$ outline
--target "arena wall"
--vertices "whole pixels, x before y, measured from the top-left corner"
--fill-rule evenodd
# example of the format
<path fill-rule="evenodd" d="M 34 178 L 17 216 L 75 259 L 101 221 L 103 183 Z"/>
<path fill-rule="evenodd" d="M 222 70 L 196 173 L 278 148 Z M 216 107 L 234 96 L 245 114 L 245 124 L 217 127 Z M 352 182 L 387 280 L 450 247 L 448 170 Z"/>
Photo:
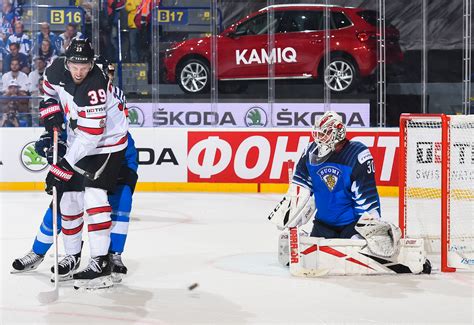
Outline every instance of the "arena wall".
<path fill-rule="evenodd" d="M 285 192 L 288 184 L 288 160 L 297 161 L 306 145 L 311 141 L 311 135 L 308 129 L 223 129 L 139 128 L 132 128 L 131 133 L 135 140 L 138 152 L 139 170 L 139 181 L 136 191 L 193 191 L 226 192 Z M 41 128 L 5 128 L 0 130 L 2 150 L 0 160 L 0 191 L 43 190 L 48 163 L 34 152 L 34 142 L 42 132 Z M 366 128 L 366 129 L 348 129 L 348 137 L 363 142 L 370 148 L 375 161 L 377 182 L 381 196 L 398 196 L 398 161 L 397 154 L 399 142 L 398 129 L 388 129 Z"/>

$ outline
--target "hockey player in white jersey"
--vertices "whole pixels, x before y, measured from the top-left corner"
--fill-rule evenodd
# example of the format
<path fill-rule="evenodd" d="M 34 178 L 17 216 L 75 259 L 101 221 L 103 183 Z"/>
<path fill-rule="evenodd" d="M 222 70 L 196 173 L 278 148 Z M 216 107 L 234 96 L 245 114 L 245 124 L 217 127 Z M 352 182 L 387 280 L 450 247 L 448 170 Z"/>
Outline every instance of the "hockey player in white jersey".
<path fill-rule="evenodd" d="M 109 249 L 109 255 L 111 264 L 113 283 L 120 282 L 125 274 L 127 274 L 127 268 L 122 261 L 121 254 L 123 253 L 128 233 L 128 226 L 132 204 L 132 197 L 138 177 L 137 172 L 138 167 L 137 156 L 137 151 L 135 147 L 133 138 L 129 132 L 128 137 L 128 144 L 125 155 L 125 160 L 120 172 L 116 190 L 112 193 L 108 193 L 109 202 L 112 208 L 112 212 L 111 217 L 112 221 L 111 236 L 111 241 Z M 42 262 L 46 253 L 53 244 L 52 207 L 50 206 L 45 213 L 31 249 L 27 254 L 14 260 L 12 264 L 12 273 L 18 273 L 31 271 L 36 269 Z M 52 136 L 49 132 L 44 132 L 35 144 L 35 151 L 41 156 L 47 159 L 50 164 L 53 162 L 53 141 Z M 103 57 L 97 56 L 94 61 L 96 65 L 100 68 L 112 83 L 114 77 L 114 67 Z M 73 275 L 70 272 L 64 273 L 68 267 L 70 260 L 63 259 L 58 267 L 61 272 L 60 281 L 71 280 Z M 127 117 L 126 99 L 124 93 L 118 87 L 114 87 L 114 96 L 119 99 L 124 109 L 124 113 Z M 58 157 L 62 157 L 66 154 L 67 145 L 64 141 L 67 135 L 64 132 L 63 139 L 58 140 Z M 58 219 L 58 228 L 61 229 L 61 217 L 59 214 Z M 54 267 L 52 271 L 54 274 Z"/>
<path fill-rule="evenodd" d="M 307 146 L 296 166 L 288 193 L 272 212 L 268 218 L 282 228 L 290 228 L 290 236 L 287 232 L 281 236 L 279 257 L 282 265 L 293 259 L 288 257 L 288 245 L 294 249 L 298 245 L 296 228 L 311 220 L 313 224 L 309 237 L 329 240 L 324 242 L 317 242 L 312 239 L 306 240 L 312 248 L 303 252 L 302 257 L 316 256 L 315 260 L 322 262 L 328 256 L 335 259 L 341 268 L 334 272 L 362 272 L 381 272 L 381 270 L 393 271 L 397 273 L 418 273 L 423 270 L 425 260 L 422 256 L 413 263 L 409 261 L 411 267 L 400 267 L 399 264 L 407 260 L 398 260 L 400 244 L 400 232 L 399 228 L 386 222 L 381 219 L 380 201 L 376 186 L 374 160 L 369 150 L 362 142 L 351 141 L 346 138 L 346 129 L 341 116 L 329 110 L 316 122 L 312 133 L 314 141 Z M 344 259 L 348 251 L 354 251 L 354 256 Z M 363 245 L 368 245 L 369 252 L 361 253 Z M 334 246 L 345 247 L 345 252 L 338 251 Z M 298 262 L 299 258 L 293 250 L 291 256 Z M 321 247 L 330 247 L 320 254 Z M 416 255 L 419 246 L 411 250 Z M 425 271 L 430 267 L 428 260 Z M 371 264 L 381 265 L 379 269 Z M 289 236 L 293 243 L 288 244 Z M 365 260 L 372 258 L 370 263 Z"/>
<path fill-rule="evenodd" d="M 46 70 L 44 77 L 44 98 L 40 105 L 40 113 L 47 131 L 61 127 L 65 114 L 67 121 L 67 150 L 64 158 L 50 168 L 46 181 L 46 190 L 49 194 L 55 185 L 60 194 L 59 206 L 63 221 L 62 228 L 67 263 L 60 263 L 65 267 L 58 270 L 61 276 L 71 275 L 79 266 L 81 251 L 83 216 L 86 212 L 89 219 L 88 225 L 91 259 L 87 268 L 73 275 L 75 288 L 98 288 L 111 286 L 110 267 L 108 252 L 110 242 L 111 208 L 107 198 L 107 191 L 114 190 L 127 145 L 127 137 L 128 123 L 119 101 L 112 93 L 112 86 L 102 72 L 93 62 L 94 52 L 88 40 L 73 39 L 66 52 L 66 57 L 57 58 Z"/>

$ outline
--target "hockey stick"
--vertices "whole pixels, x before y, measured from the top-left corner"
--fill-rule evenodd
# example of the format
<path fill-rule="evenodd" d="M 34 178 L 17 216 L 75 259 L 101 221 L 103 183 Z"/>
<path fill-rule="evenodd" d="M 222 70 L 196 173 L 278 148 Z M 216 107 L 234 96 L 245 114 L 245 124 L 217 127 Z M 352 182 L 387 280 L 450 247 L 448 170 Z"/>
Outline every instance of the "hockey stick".
<path fill-rule="evenodd" d="M 300 227 L 297 226 L 289 228 L 289 268 L 291 276 L 302 277 L 318 277 L 326 275 L 330 271 L 327 269 L 308 269 L 303 267 L 301 261 L 301 256 L 299 236 L 299 228 Z M 296 203 L 293 198 L 297 196 L 295 192 L 289 192 L 291 200 L 290 205 L 290 209 L 296 208 Z M 293 168 L 289 166 L 288 173 L 290 186 L 292 180 L 293 172 Z M 292 165 L 291 159 L 288 163 Z"/>
<path fill-rule="evenodd" d="M 40 303 L 45 304 L 51 303 L 57 300 L 59 296 L 59 289 L 58 256 L 58 232 L 57 217 L 58 215 L 57 206 L 58 208 L 57 190 L 56 186 L 53 186 L 52 202 L 53 208 L 52 206 L 53 228 L 53 235 L 54 257 L 54 288 L 52 291 L 40 292 L 38 296 Z M 53 165 L 57 164 L 58 150 L 58 130 L 55 128 L 53 132 Z"/>
<path fill-rule="evenodd" d="M 93 181 L 97 180 L 101 175 L 105 168 L 108 162 L 111 155 L 111 153 L 109 153 L 105 161 L 102 165 L 95 173 L 91 173 L 75 165 L 71 166 L 74 170 L 75 171 L 81 175 Z"/>

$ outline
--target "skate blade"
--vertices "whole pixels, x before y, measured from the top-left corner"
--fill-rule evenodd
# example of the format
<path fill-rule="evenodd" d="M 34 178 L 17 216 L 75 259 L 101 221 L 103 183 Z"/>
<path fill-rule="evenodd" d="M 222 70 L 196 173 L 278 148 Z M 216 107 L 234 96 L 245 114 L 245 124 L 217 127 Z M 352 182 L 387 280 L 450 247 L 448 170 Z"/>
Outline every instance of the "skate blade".
<path fill-rule="evenodd" d="M 71 273 L 69 273 L 65 275 L 59 275 L 59 282 L 65 282 L 69 281 L 73 279 L 73 274 Z M 51 279 L 50 279 L 53 284 L 55 281 L 54 274 L 52 274 Z"/>
<path fill-rule="evenodd" d="M 121 283 L 124 277 L 124 274 L 120 273 L 112 272 L 111 274 L 112 282 L 115 283 Z"/>
<path fill-rule="evenodd" d="M 79 290 L 92 290 L 109 288 L 113 286 L 113 283 L 112 278 L 109 274 L 108 276 L 104 276 L 89 280 L 75 280 L 74 283 L 74 289 Z"/>
<path fill-rule="evenodd" d="M 10 272 L 10 274 L 24 273 L 33 271 L 37 269 L 39 265 L 32 267 L 21 270 L 17 270 L 12 268 Z"/>
<path fill-rule="evenodd" d="M 36 269 L 34 268 L 32 269 L 28 269 L 20 270 L 12 269 L 10 270 L 10 274 L 26 273 L 32 271 Z"/>

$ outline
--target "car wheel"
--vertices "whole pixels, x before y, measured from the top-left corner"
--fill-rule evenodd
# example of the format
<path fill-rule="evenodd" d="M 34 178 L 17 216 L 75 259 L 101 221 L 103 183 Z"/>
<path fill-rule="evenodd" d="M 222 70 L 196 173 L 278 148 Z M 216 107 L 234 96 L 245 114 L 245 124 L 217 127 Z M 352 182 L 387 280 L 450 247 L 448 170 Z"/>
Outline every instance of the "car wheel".
<path fill-rule="evenodd" d="M 207 63 L 202 60 L 198 59 L 191 59 L 184 62 L 180 67 L 178 74 L 178 83 L 180 87 L 184 92 L 197 94 L 198 93 L 204 93 L 209 90 L 210 80 L 210 71 Z"/>
<path fill-rule="evenodd" d="M 355 86 L 357 74 L 354 66 L 349 60 L 342 58 L 333 58 L 325 70 L 324 77 L 324 81 L 327 87 L 331 88 L 331 91 L 340 93 L 345 92 L 349 92 Z"/>

